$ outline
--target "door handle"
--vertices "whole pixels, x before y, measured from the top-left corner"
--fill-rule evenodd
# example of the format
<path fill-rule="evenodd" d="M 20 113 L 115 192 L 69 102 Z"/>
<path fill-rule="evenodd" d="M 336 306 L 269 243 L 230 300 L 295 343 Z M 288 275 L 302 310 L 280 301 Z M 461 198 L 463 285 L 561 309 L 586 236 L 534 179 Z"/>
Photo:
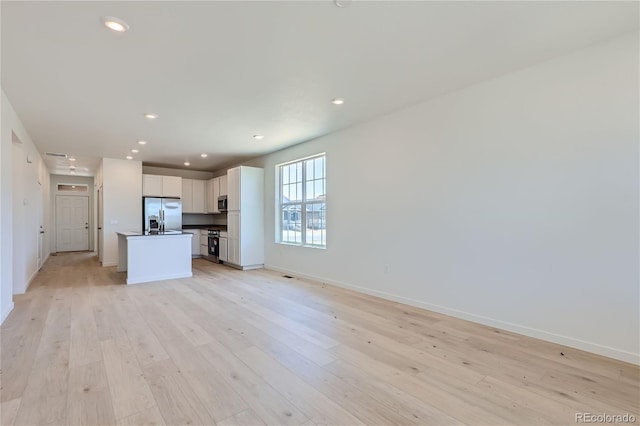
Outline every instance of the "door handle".
<path fill-rule="evenodd" d="M 46 233 L 43 231 L 38 232 L 41 234 L 42 234 Z"/>

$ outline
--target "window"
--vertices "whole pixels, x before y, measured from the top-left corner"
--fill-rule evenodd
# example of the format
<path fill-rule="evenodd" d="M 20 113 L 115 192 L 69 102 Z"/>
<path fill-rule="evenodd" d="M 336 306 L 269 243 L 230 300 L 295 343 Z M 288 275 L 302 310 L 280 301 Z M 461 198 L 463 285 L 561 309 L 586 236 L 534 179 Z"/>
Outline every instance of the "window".
<path fill-rule="evenodd" d="M 318 247 L 326 247 L 326 177 L 325 154 L 315 156 L 276 166 L 279 181 L 278 210 L 279 242 L 284 243 Z"/>
<path fill-rule="evenodd" d="M 88 185 L 84 184 L 58 184 L 57 186 L 57 190 L 61 192 L 88 192 Z"/>

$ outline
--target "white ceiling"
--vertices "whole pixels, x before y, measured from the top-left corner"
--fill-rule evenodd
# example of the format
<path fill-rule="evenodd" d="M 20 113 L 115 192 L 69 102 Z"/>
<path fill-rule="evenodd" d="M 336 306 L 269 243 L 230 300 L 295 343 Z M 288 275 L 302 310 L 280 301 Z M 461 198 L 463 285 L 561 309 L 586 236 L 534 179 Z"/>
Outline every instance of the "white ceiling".
<path fill-rule="evenodd" d="M 188 159 L 192 169 L 215 170 L 242 160 L 296 144 L 480 81 L 486 80 L 638 28 L 638 2 L 366 2 L 357 0 L 340 9 L 331 1 L 295 2 L 219 2 L 56 2 L 2 1 L 2 87 L 40 151 L 62 152 L 78 157 L 79 174 L 93 174 L 99 157 L 125 158 L 131 148 L 141 148 L 134 158 L 150 164 L 180 167 Z M 131 25 L 127 34 L 115 34 L 104 27 L 99 18 L 114 15 Z M 67 173 L 68 161 L 47 160 L 52 173 Z M 334 97 L 345 97 L 346 103 L 338 108 L 329 102 Z M 160 114 L 154 122 L 142 118 L 145 111 Z M 251 137 L 258 132 L 267 136 L 259 142 Z M 135 144 L 138 138 L 150 142 L 142 148 Z"/>

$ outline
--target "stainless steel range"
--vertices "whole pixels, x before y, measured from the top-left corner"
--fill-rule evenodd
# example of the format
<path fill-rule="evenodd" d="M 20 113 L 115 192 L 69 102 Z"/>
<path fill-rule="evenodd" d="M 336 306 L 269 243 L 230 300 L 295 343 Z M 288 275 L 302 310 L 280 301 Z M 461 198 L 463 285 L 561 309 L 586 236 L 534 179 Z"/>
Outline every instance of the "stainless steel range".
<path fill-rule="evenodd" d="M 208 252 L 206 256 L 206 259 L 212 262 L 216 263 L 220 263 L 219 257 L 220 251 L 220 230 L 211 230 L 211 228 L 208 232 Z"/>

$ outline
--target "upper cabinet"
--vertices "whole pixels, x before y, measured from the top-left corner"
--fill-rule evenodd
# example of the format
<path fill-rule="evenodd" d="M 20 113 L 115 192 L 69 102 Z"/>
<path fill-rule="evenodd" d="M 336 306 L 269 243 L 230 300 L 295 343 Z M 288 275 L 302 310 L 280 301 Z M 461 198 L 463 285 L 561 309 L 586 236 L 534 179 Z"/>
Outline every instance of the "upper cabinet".
<path fill-rule="evenodd" d="M 181 186 L 182 190 L 182 209 L 183 213 L 206 213 L 205 206 L 206 208 L 206 202 L 205 181 L 201 180 L 187 179 L 183 178 Z"/>
<path fill-rule="evenodd" d="M 227 196 L 228 204 L 228 211 L 263 210 L 263 194 L 264 170 L 260 168 L 244 166 L 240 166 L 228 170 L 227 174 L 228 180 L 228 192 Z"/>
<path fill-rule="evenodd" d="M 228 182 L 227 175 L 224 175 L 219 177 L 219 195 L 222 196 L 228 195 Z"/>
<path fill-rule="evenodd" d="M 143 196 L 156 196 L 160 197 L 164 195 L 163 194 L 162 176 L 156 175 L 151 175 L 143 174 Z"/>
<path fill-rule="evenodd" d="M 173 176 L 166 176 L 143 174 L 143 196 L 168 197 L 176 197 L 180 198 L 182 195 L 182 178 Z"/>
<path fill-rule="evenodd" d="M 193 180 L 184 178 L 182 180 L 182 213 L 193 213 Z"/>
<path fill-rule="evenodd" d="M 196 213 L 206 213 L 206 203 L 205 180 L 193 180 L 193 211 Z"/>
<path fill-rule="evenodd" d="M 207 180 L 205 185 L 206 199 L 206 213 L 217 213 L 217 197 L 215 194 L 214 185 L 218 185 L 217 177 Z"/>
<path fill-rule="evenodd" d="M 218 206 L 218 197 L 223 195 L 227 195 L 227 175 L 219 177 L 213 178 L 207 181 L 205 190 L 206 194 L 206 213 L 220 213 Z"/>
<path fill-rule="evenodd" d="M 240 210 L 240 183 L 241 175 L 240 177 L 241 167 L 236 167 L 228 170 L 227 175 L 227 187 L 228 191 L 227 195 L 228 199 L 228 211 L 235 211 Z"/>
<path fill-rule="evenodd" d="M 182 178 L 173 176 L 162 176 L 163 196 L 168 197 L 182 197 L 182 188 L 181 184 Z"/>
<path fill-rule="evenodd" d="M 220 196 L 220 177 L 218 177 L 213 179 L 212 189 L 213 191 L 213 210 L 211 210 L 215 213 L 220 213 L 218 203 L 218 199 Z"/>
<path fill-rule="evenodd" d="M 178 197 L 182 199 L 182 209 L 183 213 L 196 213 L 200 214 L 211 213 L 219 213 L 218 206 L 218 197 L 226 194 L 227 181 L 226 176 L 211 179 L 207 181 L 195 179 L 189 179 L 178 177 L 143 174 L 143 196 L 162 197 Z"/>

